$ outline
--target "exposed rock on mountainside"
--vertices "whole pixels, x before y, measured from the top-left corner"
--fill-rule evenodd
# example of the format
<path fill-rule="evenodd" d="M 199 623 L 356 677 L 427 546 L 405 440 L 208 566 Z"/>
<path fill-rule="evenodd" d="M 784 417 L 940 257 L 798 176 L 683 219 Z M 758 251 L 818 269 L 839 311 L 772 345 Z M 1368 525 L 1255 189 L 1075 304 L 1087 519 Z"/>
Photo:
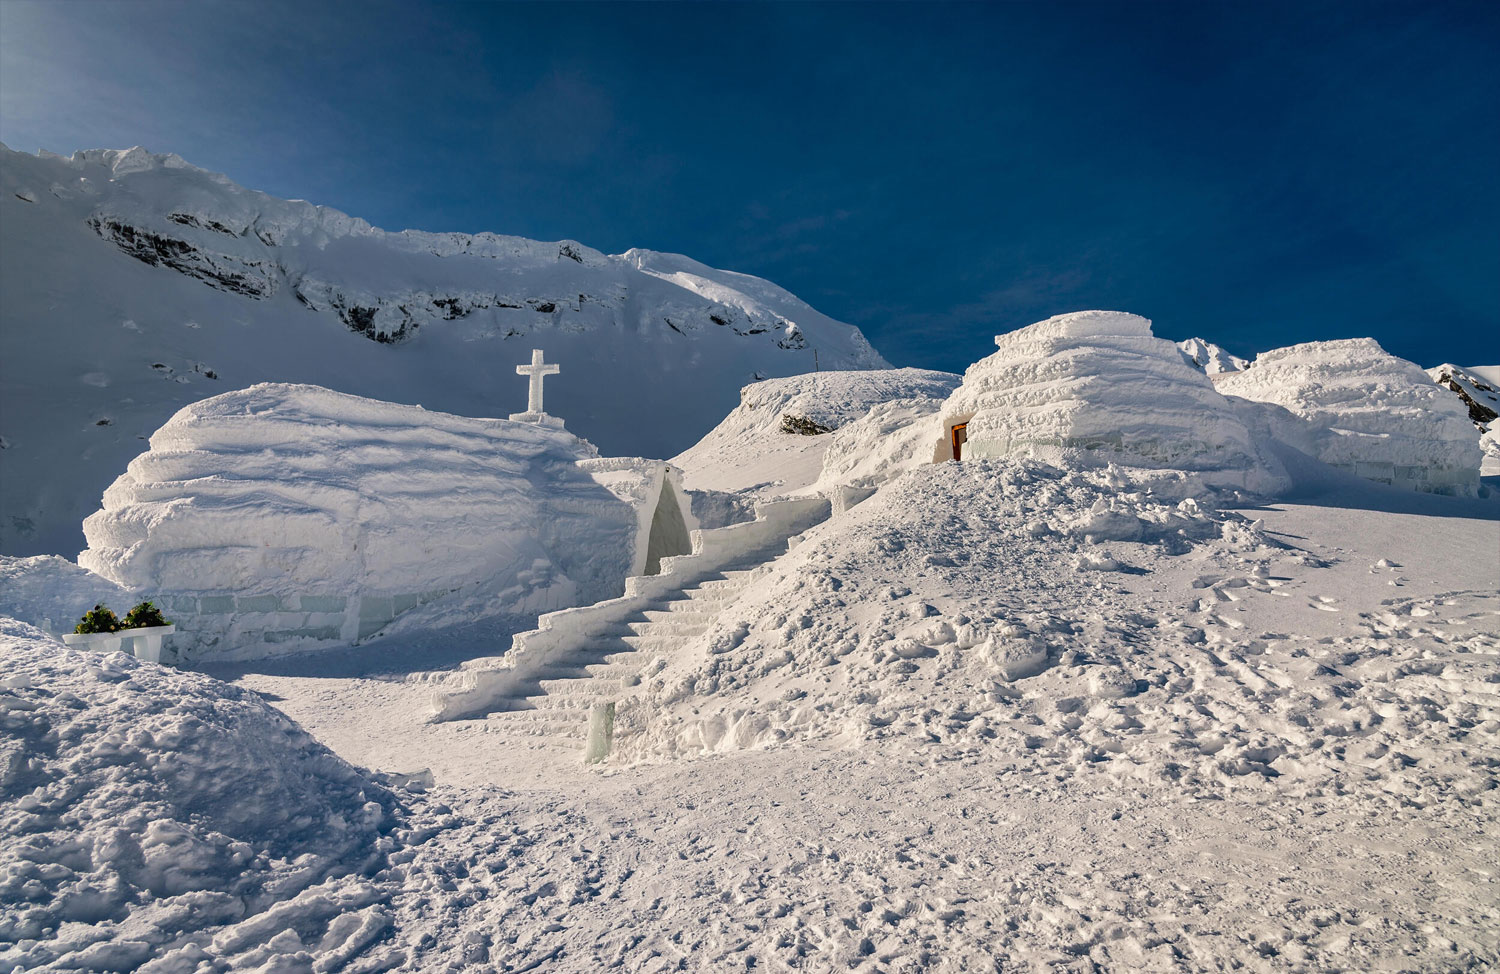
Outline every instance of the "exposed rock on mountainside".
<path fill-rule="evenodd" d="M 1438 385 L 1445 387 L 1457 395 L 1468 411 L 1469 418 L 1481 432 L 1487 432 L 1490 426 L 1500 415 L 1500 393 L 1490 384 L 1468 371 L 1446 363 L 1426 371 Z"/>

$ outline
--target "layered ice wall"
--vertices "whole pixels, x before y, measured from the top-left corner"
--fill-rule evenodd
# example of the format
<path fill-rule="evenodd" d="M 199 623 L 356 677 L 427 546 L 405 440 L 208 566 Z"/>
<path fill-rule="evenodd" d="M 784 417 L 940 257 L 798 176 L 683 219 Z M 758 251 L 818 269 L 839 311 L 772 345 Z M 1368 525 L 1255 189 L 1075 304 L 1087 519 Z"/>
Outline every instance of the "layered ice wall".
<path fill-rule="evenodd" d="M 1477 490 L 1481 453 L 1466 411 L 1456 397 L 1438 385 L 1417 365 L 1386 353 L 1374 339 L 1363 338 L 1301 344 L 1262 353 L 1246 371 L 1222 376 L 1215 383 L 1221 393 L 1280 407 L 1261 411 L 1274 436 L 1330 464 L 1364 478 L 1424 492 L 1469 495 Z"/>
<path fill-rule="evenodd" d="M 1121 312 L 1087 311 L 1057 316 L 996 338 L 997 352 L 969 367 L 959 388 L 944 405 L 934 460 L 952 458 L 954 427 L 964 423 L 967 442 L 960 447 L 964 458 L 1065 452 L 1073 462 L 1112 462 L 1127 466 L 1187 471 L 1211 485 L 1242 488 L 1258 493 L 1273 493 L 1285 486 L 1285 476 L 1276 461 L 1261 454 L 1250 433 L 1205 374 L 1187 363 L 1175 344 L 1153 336 L 1148 319 Z"/>
<path fill-rule="evenodd" d="M 323 642 L 352 643 L 368 637 L 419 604 L 459 593 L 489 596 L 497 613 L 529 614 L 619 595 L 626 577 L 645 561 L 645 532 L 666 478 L 665 463 L 620 460 L 600 468 L 590 445 L 565 431 L 493 419 L 471 419 L 341 394 L 310 385 L 263 384 L 208 399 L 179 410 L 104 495 L 103 509 L 86 519 L 82 566 L 137 592 L 158 595 L 180 631 L 174 642 L 190 657 L 267 655 Z"/>

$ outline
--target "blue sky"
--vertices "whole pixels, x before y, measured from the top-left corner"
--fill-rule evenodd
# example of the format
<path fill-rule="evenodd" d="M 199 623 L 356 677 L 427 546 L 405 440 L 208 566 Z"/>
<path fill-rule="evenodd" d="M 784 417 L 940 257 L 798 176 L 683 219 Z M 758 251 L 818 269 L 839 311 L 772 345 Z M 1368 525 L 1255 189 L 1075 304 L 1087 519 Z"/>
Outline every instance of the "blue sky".
<path fill-rule="evenodd" d="M 1242 355 L 1297 341 L 1367 335 L 1419 363 L 1500 363 L 1500 3 L 1423 2 L 671 5 L 153 2 L 0 0 L 0 141 L 25 151 L 140 145 L 177 154 L 258 190 L 332 205 L 389 229 L 490 230 L 546 239 L 574 238 L 610 253 L 641 245 L 772 278 L 828 314 L 858 324 L 893 363 L 959 370 L 990 351 L 990 335 L 1060 312 L 1100 306 L 1145 314 L 1164 337 L 1204 336 Z"/>

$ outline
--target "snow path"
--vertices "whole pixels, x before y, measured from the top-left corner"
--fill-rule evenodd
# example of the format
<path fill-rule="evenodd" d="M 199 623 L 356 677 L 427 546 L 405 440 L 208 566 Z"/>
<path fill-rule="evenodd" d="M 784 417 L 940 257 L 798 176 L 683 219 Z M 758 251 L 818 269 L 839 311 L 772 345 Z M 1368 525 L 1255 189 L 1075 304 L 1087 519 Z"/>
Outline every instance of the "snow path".
<path fill-rule="evenodd" d="M 944 760 L 944 748 L 932 745 L 897 754 L 805 749 L 708 759 L 693 768 L 660 767 L 600 776 L 546 790 L 443 795 L 463 823 L 419 848 L 393 906 L 405 940 L 423 942 L 410 967 L 431 971 L 465 959 L 480 969 L 600 970 L 997 970 L 1289 970 L 1370 970 L 1424 956 L 1462 970 L 1466 958 L 1493 958 L 1494 903 L 1483 887 L 1495 844 L 1479 833 L 1445 834 L 1410 820 L 1371 818 L 1353 809 L 1289 808 L 1272 798 L 1203 801 L 1045 780 L 1028 796 L 974 760 Z"/>
<path fill-rule="evenodd" d="M 1148 574 L 1110 574 L 1096 596 L 1118 626 L 1139 613 L 1139 636 L 1169 617 L 1203 632 L 1162 711 L 1141 696 L 1038 707 L 1024 742 L 994 720 L 992 737 L 940 710 L 856 736 L 588 773 L 566 751 L 523 749 L 477 722 L 420 723 L 433 677 L 401 673 L 403 659 L 450 666 L 509 634 L 460 630 L 341 664 L 335 656 L 233 673 L 354 764 L 405 772 L 431 766 L 439 785 L 412 809 L 419 841 L 396 856 L 390 937 L 363 960 L 406 970 L 726 970 L 957 970 L 1260 971 L 1485 970 L 1500 964 L 1500 818 L 1496 805 L 1500 703 L 1494 690 L 1500 646 L 1500 522 L 1478 504 L 1377 493 L 1344 501 L 1398 507 L 1390 512 L 1302 502 L 1243 512 L 1288 547 L 1264 574 L 1236 555 L 1210 553 L 1157 561 Z M 1289 740 L 1300 754 L 1294 764 L 1266 749 Z M 1285 773 L 1271 778 L 1253 767 L 1270 761 Z M 1058 666 L 1034 681 L 1070 678 Z"/>

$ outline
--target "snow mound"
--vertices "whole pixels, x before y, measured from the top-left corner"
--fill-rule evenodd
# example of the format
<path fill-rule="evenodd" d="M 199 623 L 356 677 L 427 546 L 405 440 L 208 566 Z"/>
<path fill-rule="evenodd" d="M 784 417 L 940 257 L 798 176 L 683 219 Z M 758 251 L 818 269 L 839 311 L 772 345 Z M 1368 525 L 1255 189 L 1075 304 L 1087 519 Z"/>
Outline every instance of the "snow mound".
<path fill-rule="evenodd" d="M 1015 455 L 1066 456 L 1069 463 L 1100 464 L 1112 462 L 1139 468 L 1189 471 L 1211 484 L 1271 495 L 1283 487 L 1286 479 L 1275 461 L 1262 455 L 1242 422 L 1205 374 L 1185 361 L 1175 344 L 1153 336 L 1148 319 L 1120 312 L 1088 311 L 1058 316 L 995 338 L 998 351 L 968 368 L 961 387 L 945 402 L 933 460 L 951 459 L 954 427 L 967 423 L 963 458 Z"/>
<path fill-rule="evenodd" d="M 225 931 L 212 938 L 212 953 L 233 953 L 310 919 L 284 902 L 304 894 L 334 896 L 342 878 L 365 870 L 380 858 L 394 807 L 393 798 L 252 693 L 202 676 L 142 663 L 122 654 L 101 656 L 71 652 L 21 622 L 0 618 L 0 855 L 0 965 L 7 969 L 131 970 L 181 947 L 178 961 L 208 958 L 209 929 L 239 922 L 280 902 L 269 924 Z"/>
<path fill-rule="evenodd" d="M 0 556 L 0 616 L 8 616 L 51 633 L 71 632 L 84 612 L 102 602 L 121 615 L 136 603 L 130 591 L 59 556 L 35 556 L 27 558 Z"/>
<path fill-rule="evenodd" d="M 961 723 L 1019 697 L 1020 684 L 1060 666 L 1081 674 L 1058 695 L 1097 694 L 1117 698 L 1134 692 L 1134 683 L 1119 674 L 1129 668 L 1132 642 L 1153 626 L 1103 601 L 1100 587 L 1155 569 L 1178 557 L 1193 561 L 1268 544 L 1254 523 L 1206 506 L 1211 493 L 1182 473 L 1117 468 L 1065 469 L 1032 459 L 1009 457 L 920 466 L 881 488 L 872 498 L 814 529 L 696 643 L 648 677 L 637 700 L 621 711 L 617 744 L 625 760 L 768 746 L 791 739 L 870 736 L 893 724 L 924 720 L 938 712 L 961 714 Z"/>
<path fill-rule="evenodd" d="M 696 489 L 790 493 L 807 488 L 821 477 L 824 454 L 837 439 L 842 428 L 865 417 L 876 406 L 898 400 L 942 400 L 958 385 L 958 375 L 914 368 L 888 370 L 828 371 L 752 383 L 741 390 L 739 405 L 695 445 L 671 460 L 684 470 L 686 484 Z"/>
<path fill-rule="evenodd" d="M 668 471 L 662 462 L 593 459 L 593 448 L 569 433 L 537 425 L 456 416 L 350 396 L 311 386 L 263 384 L 189 405 L 173 416 L 104 496 L 103 509 L 87 519 L 80 565 L 124 587 L 154 595 L 180 628 L 172 643 L 188 655 L 255 657 L 325 643 L 362 641 L 416 606 L 465 592 L 487 601 L 493 614 L 528 614 L 619 595 L 626 576 L 644 569 L 646 536 Z"/>
<path fill-rule="evenodd" d="M 1260 354 L 1247 371 L 1220 377 L 1216 384 L 1221 393 L 1281 408 L 1261 410 L 1272 435 L 1324 462 L 1364 478 L 1424 492 L 1472 496 L 1477 488 L 1481 455 L 1466 409 L 1450 392 L 1437 386 L 1419 366 L 1386 353 L 1374 339 L 1365 338 L 1300 344 Z"/>
<path fill-rule="evenodd" d="M 1248 360 L 1233 355 L 1220 346 L 1199 338 L 1192 338 L 1176 344 L 1188 362 L 1210 375 L 1242 371 L 1251 365 Z"/>
<path fill-rule="evenodd" d="M 944 399 L 922 397 L 902 399 L 877 404 L 864 416 L 833 431 L 824 453 L 818 488 L 830 491 L 840 488 L 851 488 L 859 492 L 872 490 L 915 467 L 929 462 L 933 418 L 943 406 Z"/>

